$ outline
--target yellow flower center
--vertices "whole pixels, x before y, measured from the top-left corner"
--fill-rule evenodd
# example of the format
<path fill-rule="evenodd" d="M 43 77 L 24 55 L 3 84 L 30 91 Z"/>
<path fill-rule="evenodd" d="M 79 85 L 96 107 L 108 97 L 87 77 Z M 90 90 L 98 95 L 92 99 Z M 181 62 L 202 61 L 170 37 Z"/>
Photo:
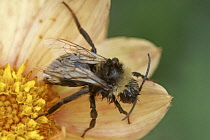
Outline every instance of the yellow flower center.
<path fill-rule="evenodd" d="M 34 120 L 34 118 L 41 114 L 45 111 L 58 99 L 56 95 L 49 90 L 49 86 L 42 83 L 37 82 L 36 78 L 32 79 L 30 77 L 30 73 L 26 75 L 22 75 L 27 65 L 23 64 L 18 68 L 11 68 L 9 64 L 0 68 L 0 139 L 5 140 L 40 140 L 48 138 L 54 135 L 59 131 L 58 126 L 53 119 L 53 116 L 41 117 L 40 119 Z"/>

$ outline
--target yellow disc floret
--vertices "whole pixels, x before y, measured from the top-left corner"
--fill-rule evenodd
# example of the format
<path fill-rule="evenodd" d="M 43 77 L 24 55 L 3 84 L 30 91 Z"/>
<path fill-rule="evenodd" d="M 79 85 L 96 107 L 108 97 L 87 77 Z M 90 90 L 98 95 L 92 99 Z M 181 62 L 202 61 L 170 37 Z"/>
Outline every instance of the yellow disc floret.
<path fill-rule="evenodd" d="M 40 140 L 48 138 L 54 135 L 59 131 L 57 126 L 52 116 L 46 117 L 41 117 L 35 121 L 34 118 L 36 117 L 52 105 L 58 97 L 50 91 L 48 85 L 41 83 L 37 82 L 36 78 L 32 79 L 30 78 L 30 74 L 24 75 L 23 73 L 27 65 L 23 64 L 18 68 L 11 68 L 9 64 L 0 68 L 0 140 Z"/>

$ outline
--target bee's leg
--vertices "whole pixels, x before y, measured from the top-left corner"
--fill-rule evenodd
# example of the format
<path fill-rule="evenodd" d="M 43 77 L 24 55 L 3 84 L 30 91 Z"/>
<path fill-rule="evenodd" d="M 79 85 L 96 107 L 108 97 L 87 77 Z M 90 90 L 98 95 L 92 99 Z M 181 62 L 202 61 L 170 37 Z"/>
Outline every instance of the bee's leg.
<path fill-rule="evenodd" d="M 127 114 L 126 117 L 125 117 L 121 120 L 124 120 L 128 118 L 129 118 L 129 117 L 136 105 L 137 101 L 137 98 L 136 101 L 135 99 L 133 103 L 132 101 L 133 104 L 132 108 L 130 110 Z"/>
<path fill-rule="evenodd" d="M 146 80 L 148 80 L 147 75 L 148 77 L 150 67 L 151 59 L 149 53 L 148 56 L 148 64 L 146 72 L 143 78 L 143 80 L 139 88 L 139 92 L 140 92 Z"/>
<path fill-rule="evenodd" d="M 64 2 L 62 3 L 68 8 L 71 13 L 76 24 L 78 29 L 81 34 L 92 48 L 91 51 L 92 52 L 97 53 L 97 51 L 94 44 L 93 43 L 90 37 L 86 31 L 82 28 L 75 14 L 71 8 Z"/>
<path fill-rule="evenodd" d="M 87 131 L 91 129 L 95 126 L 96 122 L 96 119 L 98 115 L 96 110 L 95 99 L 95 95 L 90 95 L 90 107 L 91 109 L 90 116 L 92 119 L 89 125 L 89 129 L 88 127 L 83 133 L 81 137 L 84 137 Z"/>
<path fill-rule="evenodd" d="M 112 99 L 116 107 L 118 108 L 119 112 L 125 114 L 127 116 L 128 113 L 125 111 L 124 110 L 121 106 L 120 104 L 116 99 L 114 95 L 113 94 Z M 130 124 L 130 120 L 128 115 L 127 120 L 128 120 L 128 124 Z"/>
<path fill-rule="evenodd" d="M 144 80 L 145 76 L 145 75 L 140 74 L 142 73 L 136 72 L 132 72 L 132 75 L 138 78 L 139 77 L 143 78 Z M 146 80 L 149 80 L 147 77 Z"/>
<path fill-rule="evenodd" d="M 146 80 L 149 80 L 147 77 L 149 73 L 150 66 L 151 60 L 149 53 L 148 56 L 148 64 L 147 68 L 146 73 L 147 74 L 143 75 L 137 72 L 132 72 L 132 75 L 137 77 L 138 79 L 139 76 L 142 77 L 143 80 L 139 88 L 139 92 L 140 92 L 142 88 L 144 83 L 145 83 Z"/>
<path fill-rule="evenodd" d="M 47 112 L 48 113 L 38 115 L 36 118 L 33 119 L 35 120 L 40 117 L 43 116 L 45 116 L 51 114 L 61 107 L 63 105 L 76 99 L 82 95 L 88 93 L 89 92 L 89 88 L 84 88 L 84 89 L 77 92 L 72 95 L 69 96 L 62 99 L 63 100 L 59 102 L 52 106 Z"/>

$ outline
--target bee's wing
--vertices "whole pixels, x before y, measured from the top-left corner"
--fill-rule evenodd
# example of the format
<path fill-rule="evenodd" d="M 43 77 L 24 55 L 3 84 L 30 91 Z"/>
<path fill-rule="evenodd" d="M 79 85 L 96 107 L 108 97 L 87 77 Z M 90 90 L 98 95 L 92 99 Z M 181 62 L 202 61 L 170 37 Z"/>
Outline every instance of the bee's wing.
<path fill-rule="evenodd" d="M 64 86 L 73 86 L 71 87 L 77 86 L 81 86 L 90 84 L 98 86 L 102 86 L 104 88 L 109 89 L 109 88 L 106 82 L 95 75 L 90 69 L 89 65 L 76 62 L 69 61 L 68 59 L 68 55 L 66 55 L 54 60 L 47 68 L 43 70 L 44 75 L 47 83 L 59 85 Z"/>
<path fill-rule="evenodd" d="M 71 55 L 72 59 L 71 61 L 74 61 L 82 63 L 93 64 L 97 64 L 97 63 L 106 61 L 106 58 L 103 57 L 90 51 L 89 50 L 71 42 L 61 39 L 46 39 L 45 41 L 45 45 L 46 45 L 50 48 L 53 53 L 54 54 L 58 57 L 60 57 L 64 55 Z"/>
<path fill-rule="evenodd" d="M 91 84 L 98 86 L 102 86 L 104 88 L 108 89 L 108 86 L 106 82 L 98 77 L 90 70 L 90 65 L 88 64 L 97 64 L 106 61 L 106 58 L 103 57 L 90 51 L 89 50 L 82 47 L 73 43 L 60 39 L 47 39 L 46 41 L 45 39 L 45 44 L 49 47 L 50 47 L 54 54 L 56 54 L 58 58 L 53 60 L 52 63 L 43 70 L 46 82 L 51 84 L 55 84 L 63 86 L 80 86 L 84 85 Z"/>

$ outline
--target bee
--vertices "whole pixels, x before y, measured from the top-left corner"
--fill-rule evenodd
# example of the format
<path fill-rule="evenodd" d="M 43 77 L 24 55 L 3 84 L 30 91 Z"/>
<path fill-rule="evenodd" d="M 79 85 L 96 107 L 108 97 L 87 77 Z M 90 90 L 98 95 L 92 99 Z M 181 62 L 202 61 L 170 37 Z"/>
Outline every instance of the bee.
<path fill-rule="evenodd" d="M 35 119 L 39 118 L 41 116 L 45 116 L 53 113 L 63 105 L 77 99 L 78 98 L 83 95 L 89 95 L 89 99 L 91 111 L 90 110 L 91 121 L 88 128 L 84 131 L 81 137 L 84 137 L 87 131 L 94 128 L 98 114 L 97 113 L 95 100 L 96 96 L 101 95 L 103 99 L 106 97 L 109 103 L 113 103 L 118 108 L 119 112 L 126 115 L 122 120 L 127 119 L 129 124 L 130 122 L 129 117 L 133 110 L 138 100 L 139 95 L 143 85 L 147 78 L 149 72 L 150 64 L 150 56 L 148 53 L 148 65 L 145 76 L 137 72 L 131 72 L 129 68 L 122 63 L 115 57 L 111 59 L 99 55 L 95 46 L 87 32 L 82 28 L 76 16 L 70 7 L 64 2 L 63 3 L 68 9 L 72 15 L 78 29 L 81 34 L 92 48 L 91 51 L 85 48 L 74 43 L 61 39 L 49 39 L 45 40 L 45 44 L 57 53 L 62 52 L 57 59 L 53 60 L 50 65 L 43 70 L 44 80 L 47 84 L 75 87 L 81 86 L 83 88 L 81 90 L 69 96 L 64 98 L 59 102 L 52 106 L 47 112 L 48 113 L 38 115 Z M 125 111 L 120 105 L 119 100 L 123 103 L 133 104 L 129 112 Z M 137 81 L 133 77 L 140 77 L 143 79 L 141 84 L 139 85 Z"/>

